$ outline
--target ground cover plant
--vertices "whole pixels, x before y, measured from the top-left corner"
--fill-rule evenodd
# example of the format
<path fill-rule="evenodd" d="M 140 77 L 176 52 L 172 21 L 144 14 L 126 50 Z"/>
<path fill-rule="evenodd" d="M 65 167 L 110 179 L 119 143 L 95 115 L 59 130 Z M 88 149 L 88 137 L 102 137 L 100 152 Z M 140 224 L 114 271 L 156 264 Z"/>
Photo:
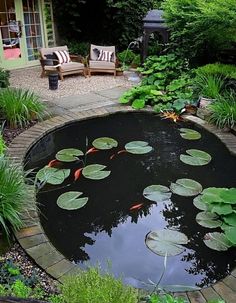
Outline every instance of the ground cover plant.
<path fill-rule="evenodd" d="M 30 121 L 35 120 L 42 120 L 46 112 L 46 105 L 38 100 L 40 98 L 28 90 L 17 89 L 11 88 L 8 88 L 0 90 L 0 106 L 1 118 L 6 120 L 6 124 L 13 128 L 15 128 L 19 126 L 22 127 L 26 126 Z"/>

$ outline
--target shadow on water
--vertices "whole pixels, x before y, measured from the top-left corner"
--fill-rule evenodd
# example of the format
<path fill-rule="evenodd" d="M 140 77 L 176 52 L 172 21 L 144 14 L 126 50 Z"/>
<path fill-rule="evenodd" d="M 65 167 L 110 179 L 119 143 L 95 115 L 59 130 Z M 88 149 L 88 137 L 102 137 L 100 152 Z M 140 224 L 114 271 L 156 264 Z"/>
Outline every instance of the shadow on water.
<path fill-rule="evenodd" d="M 105 117 L 81 121 L 59 129 L 50 133 L 40 140 L 29 152 L 26 158 L 26 168 L 41 168 L 55 157 L 56 152 L 64 148 L 74 147 L 85 151 L 86 136 L 90 147 L 93 140 L 99 137 L 112 137 L 120 143 L 116 149 L 101 151 L 87 156 L 87 164 L 105 164 L 112 174 L 107 178 L 99 181 L 89 180 L 82 177 L 74 183 L 72 177 L 65 181 L 64 187 L 45 185 L 37 196 L 41 213 L 40 217 L 43 228 L 53 245 L 67 258 L 85 268 L 88 264 L 93 265 L 98 262 L 105 268 L 109 259 L 112 264 L 112 270 L 116 276 L 123 275 L 124 279 L 133 283 L 135 287 L 139 285 L 138 281 L 157 281 L 163 267 L 163 258 L 151 252 L 145 245 L 145 237 L 149 231 L 166 228 L 177 230 L 186 234 L 190 240 L 184 252 L 180 255 L 168 258 L 167 270 L 161 284 L 178 284 L 206 286 L 226 276 L 235 265 L 236 255 L 235 249 L 231 249 L 226 252 L 219 252 L 211 250 L 203 243 L 203 236 L 211 230 L 202 227 L 197 224 L 195 218 L 198 211 L 192 204 L 193 198 L 182 197 L 173 194 L 171 200 L 156 204 L 144 198 L 142 194 L 145 187 L 154 184 L 159 184 L 167 186 L 179 178 L 189 178 L 200 182 L 204 189 L 211 186 L 220 187 L 236 187 L 236 182 L 234 173 L 236 168 L 235 158 L 231 156 L 225 146 L 213 135 L 189 123 L 181 123 L 175 124 L 166 120 L 162 121 L 152 114 L 144 113 L 121 113 Z M 90 198 L 88 202 L 81 210 L 69 211 L 59 208 L 56 203 L 57 198 L 65 191 L 80 191 Z M 212 162 L 203 167 L 195 167 L 186 165 L 179 160 L 179 156 L 189 148 L 194 148 L 206 151 L 212 156 Z M 125 144 L 136 140 L 145 140 L 154 148 L 150 153 L 142 155 L 134 155 L 127 153 L 115 153 L 123 149 Z M 202 135 L 201 140 L 191 141 L 182 139 L 179 134 L 179 127 L 188 127 L 198 130 Z M 82 165 L 75 162 L 67 165 L 73 172 Z M 130 211 L 131 206 L 143 203 L 142 209 Z"/>

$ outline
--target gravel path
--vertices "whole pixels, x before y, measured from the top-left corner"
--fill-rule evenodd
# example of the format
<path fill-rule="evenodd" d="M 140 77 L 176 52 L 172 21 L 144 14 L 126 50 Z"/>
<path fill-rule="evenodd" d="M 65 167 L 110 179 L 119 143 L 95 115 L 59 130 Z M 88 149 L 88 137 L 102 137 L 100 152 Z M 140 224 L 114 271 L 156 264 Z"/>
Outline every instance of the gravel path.
<path fill-rule="evenodd" d="M 114 76 L 108 74 L 98 75 L 93 75 L 89 78 L 84 78 L 84 76 L 78 75 L 74 75 L 66 76 L 63 81 L 59 81 L 59 89 L 54 91 L 48 89 L 48 81 L 47 77 L 40 78 L 41 71 L 41 67 L 32 67 L 32 68 L 13 70 L 11 71 L 10 84 L 13 87 L 28 89 L 33 91 L 37 94 L 44 100 L 51 100 L 57 98 L 64 97 L 72 95 L 78 95 L 101 90 L 107 89 L 119 86 L 127 87 L 131 87 L 131 83 L 123 76 L 112 77 Z"/>

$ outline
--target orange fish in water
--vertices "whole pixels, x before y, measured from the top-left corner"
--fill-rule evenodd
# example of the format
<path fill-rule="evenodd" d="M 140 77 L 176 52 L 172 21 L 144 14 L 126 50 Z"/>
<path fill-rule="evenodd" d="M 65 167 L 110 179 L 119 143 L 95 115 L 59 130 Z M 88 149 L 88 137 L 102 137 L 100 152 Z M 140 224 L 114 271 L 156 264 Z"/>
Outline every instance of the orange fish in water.
<path fill-rule="evenodd" d="M 141 207 L 145 204 L 143 203 L 139 203 L 141 204 L 137 204 L 133 206 L 129 209 L 130 211 L 135 210 L 139 210 L 141 208 L 143 208 Z"/>
<path fill-rule="evenodd" d="M 128 151 L 126 150 L 121 150 L 117 152 L 117 154 L 126 153 Z"/>
<path fill-rule="evenodd" d="M 74 181 L 78 180 L 81 174 L 81 172 L 83 168 L 79 168 L 81 169 L 77 169 L 74 174 Z"/>
<path fill-rule="evenodd" d="M 92 153 L 98 152 L 99 150 L 93 147 L 89 149 L 86 153 L 86 155 Z"/>
<path fill-rule="evenodd" d="M 51 160 L 48 164 L 47 166 L 50 167 L 58 167 L 60 163 L 61 162 L 55 159 L 53 160 Z"/>
<path fill-rule="evenodd" d="M 110 156 L 110 160 L 112 160 L 115 156 L 117 154 L 113 154 Z"/>

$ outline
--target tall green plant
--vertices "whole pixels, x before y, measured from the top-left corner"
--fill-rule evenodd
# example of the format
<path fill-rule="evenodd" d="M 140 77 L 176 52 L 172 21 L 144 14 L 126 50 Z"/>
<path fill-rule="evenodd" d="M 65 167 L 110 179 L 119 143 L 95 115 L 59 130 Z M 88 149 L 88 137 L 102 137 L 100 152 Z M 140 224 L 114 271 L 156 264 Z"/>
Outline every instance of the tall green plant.
<path fill-rule="evenodd" d="M 75 276 L 70 276 L 66 278 L 61 288 L 62 295 L 65 303 L 88 303 L 92 302 L 107 303 L 137 303 L 138 301 L 137 291 L 129 286 L 125 286 L 120 279 L 115 279 L 111 274 L 107 273 L 101 274 L 99 268 L 94 268 L 90 267 L 87 271 L 83 271 L 79 274 Z"/>
<path fill-rule="evenodd" d="M 0 157 L 3 156 L 4 152 L 6 148 L 6 145 L 2 134 L 4 125 L 4 122 L 1 126 L 0 124 Z"/>
<path fill-rule="evenodd" d="M 196 92 L 200 95 L 205 97 L 214 99 L 218 97 L 222 92 L 224 87 L 224 80 L 223 78 L 219 76 L 209 75 L 201 75 L 199 74 L 194 80 L 194 84 Z"/>
<path fill-rule="evenodd" d="M 1 68 L 0 69 L 0 88 L 5 88 L 9 86 L 10 85 L 9 80 L 10 76 L 10 72 Z"/>
<path fill-rule="evenodd" d="M 21 214 L 31 208 L 30 207 L 29 202 L 30 192 L 27 185 L 25 183 L 25 175 L 22 169 L 17 165 L 13 163 L 6 158 L 2 156 L 0 159 L 0 185 L 0 225 L 4 232 L 9 236 L 9 226 L 14 230 L 16 230 L 23 226 L 23 222 L 21 218 Z"/>
<path fill-rule="evenodd" d="M 40 102 L 38 97 L 33 93 L 27 90 L 8 88 L 0 91 L 0 110 L 7 122 L 11 127 L 24 126 L 28 124 L 32 120 L 36 119 L 41 120 L 46 113 L 46 107 L 45 103 Z"/>

